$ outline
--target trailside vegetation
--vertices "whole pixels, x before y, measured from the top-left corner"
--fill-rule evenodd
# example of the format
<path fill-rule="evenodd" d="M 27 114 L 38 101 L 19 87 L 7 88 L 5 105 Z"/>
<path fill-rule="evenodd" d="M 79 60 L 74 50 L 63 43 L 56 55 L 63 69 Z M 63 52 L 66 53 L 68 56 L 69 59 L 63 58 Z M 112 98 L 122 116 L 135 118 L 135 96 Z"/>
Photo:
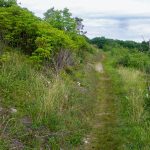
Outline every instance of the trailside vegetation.
<path fill-rule="evenodd" d="M 98 48 L 102 48 L 103 50 L 104 51 L 110 53 L 112 60 L 112 62 L 114 66 L 119 66 L 121 65 L 125 67 L 129 67 L 139 69 L 148 73 L 150 73 L 150 59 L 149 46 L 148 42 L 136 43 L 138 42 L 130 41 L 123 41 L 117 40 L 107 39 L 103 37 L 99 37 L 101 38 L 95 38 L 91 40 L 91 43 L 95 44 Z"/>
<path fill-rule="evenodd" d="M 21 8 L 15 0 L 0 0 L 0 149 L 4 150 L 11 149 L 32 149 L 57 150 L 64 149 L 68 150 L 79 149 L 80 146 L 87 142 L 85 138 L 90 132 L 93 126 L 93 121 L 97 113 L 99 116 L 104 115 L 109 115 L 109 113 L 104 111 L 111 109 L 112 115 L 115 114 L 115 118 L 112 122 L 113 117 L 107 117 L 109 125 L 103 126 L 101 123 L 98 129 L 105 129 L 103 136 L 99 136 L 104 147 L 108 147 L 110 143 L 116 147 L 116 140 L 121 147 L 126 150 L 131 149 L 149 149 L 150 133 L 149 125 L 150 121 L 149 117 L 150 113 L 150 58 L 148 42 L 140 42 L 126 41 L 107 39 L 103 37 L 95 38 L 91 40 L 86 37 L 82 18 L 74 17 L 67 8 L 60 10 L 53 8 L 48 9 L 44 14 L 44 18 L 40 18 L 34 15 L 34 13 L 25 8 Z M 101 74 L 95 71 L 95 64 L 100 60 L 104 66 L 104 72 Z M 99 103 L 102 98 L 105 102 L 101 114 L 97 108 Z M 107 100 L 113 99 L 109 105 Z M 110 125 L 115 121 L 114 127 Z M 110 140 L 111 136 L 114 140 Z"/>
<path fill-rule="evenodd" d="M 39 18 L 27 9 L 19 7 L 15 0 L 1 0 L 0 3 L 0 149 L 53 149 L 55 150 L 63 148 L 68 149 L 72 149 L 81 143 L 84 136 L 90 129 L 89 123 L 94 113 L 94 101 L 97 101 L 96 88 L 95 84 L 99 81 L 97 74 L 91 66 L 87 65 L 94 60 L 92 54 L 96 53 L 97 50 L 87 42 L 87 39 L 83 33 L 82 19 L 73 18 L 68 9 L 60 10 L 56 10 L 53 8 L 47 11 L 43 19 Z"/>
<path fill-rule="evenodd" d="M 53 58 L 59 57 L 61 51 L 61 57 L 65 57 L 62 51 L 68 52 L 73 56 L 77 56 L 80 62 L 84 56 L 84 52 L 87 51 L 92 52 L 93 50 L 91 46 L 87 42 L 85 38 L 79 32 L 78 23 L 75 18 L 72 17 L 68 9 L 64 9 L 63 11 L 59 10 L 49 9 L 45 14 L 44 20 L 37 17 L 31 12 L 24 8 L 22 8 L 16 5 L 11 5 L 10 7 L 0 6 L 0 25 L 1 29 L 0 34 L 0 38 L 2 42 L 11 47 L 16 48 L 32 57 L 30 58 L 37 63 L 42 63 L 51 64 L 53 63 L 58 64 L 57 59 L 53 60 Z"/>
<path fill-rule="evenodd" d="M 149 135 L 150 133 L 150 129 L 149 127 L 150 121 L 149 117 L 150 113 L 150 104 L 149 106 L 150 98 L 150 57 L 148 51 L 141 51 L 135 47 L 129 48 L 126 47 L 114 42 L 114 46 L 112 48 L 110 43 L 106 44 L 103 49 L 104 49 L 107 59 L 105 62 L 106 64 L 106 70 L 111 74 L 111 78 L 114 85 L 114 91 L 117 95 L 117 101 L 116 103 L 118 107 L 118 117 L 119 123 L 118 131 L 120 135 L 122 143 L 122 149 L 126 150 L 131 149 L 136 149 L 134 150 L 143 149 L 149 150 L 150 146 L 148 142 L 150 139 Z"/>

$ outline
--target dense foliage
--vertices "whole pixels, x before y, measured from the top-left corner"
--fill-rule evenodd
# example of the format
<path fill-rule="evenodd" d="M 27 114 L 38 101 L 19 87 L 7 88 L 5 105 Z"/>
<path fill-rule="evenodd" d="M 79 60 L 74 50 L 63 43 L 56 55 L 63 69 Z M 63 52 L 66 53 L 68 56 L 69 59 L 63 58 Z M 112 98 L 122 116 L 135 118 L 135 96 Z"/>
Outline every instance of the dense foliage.
<path fill-rule="evenodd" d="M 25 9 L 21 9 L 21 8 L 17 6 L 14 6 L 10 7 L 6 7 L 0 8 L 0 29 L 1 27 L 0 33 L 0 37 L 2 41 L 6 44 L 10 45 L 12 47 L 17 47 L 21 49 L 25 52 L 29 54 L 30 54 L 34 51 L 35 47 L 35 42 L 34 42 L 37 36 L 37 22 L 39 22 L 38 18 L 35 17 L 32 13 Z"/>
<path fill-rule="evenodd" d="M 72 15 L 69 11 L 69 9 L 65 8 L 62 10 L 55 10 L 54 7 L 49 9 L 48 8 L 47 12 L 44 13 L 44 20 L 51 24 L 54 28 L 56 28 L 60 30 L 65 30 L 63 31 L 79 34 L 83 34 L 87 33 L 83 30 L 84 28 L 84 26 L 82 22 L 83 22 L 83 19 L 76 17 L 72 17 Z"/>
<path fill-rule="evenodd" d="M 10 7 L 14 5 L 17 5 L 17 1 L 15 0 L 0 0 L 0 7 Z"/>
<path fill-rule="evenodd" d="M 52 60 L 57 61 L 56 57 L 60 57 L 59 54 L 60 51 L 66 51 L 72 55 L 69 59 L 77 58 L 80 60 L 82 60 L 86 51 L 92 51 L 91 46 L 87 42 L 84 36 L 80 35 L 77 28 L 78 25 L 75 18 L 72 17 L 71 14 L 67 8 L 63 10 L 59 10 L 49 9 L 45 14 L 45 21 L 37 17 L 31 12 L 24 8 L 22 8 L 16 5 L 10 5 L 10 7 L 6 7 L 2 5 L 0 9 L 0 29 L 1 27 L 0 36 L 0 40 L 7 45 L 11 46 L 11 47 L 20 49 L 20 50 L 29 55 L 30 55 L 32 60 L 37 63 L 41 63 L 45 62 L 48 64 L 52 64 Z M 61 53 L 62 60 L 65 57 L 63 53 Z M 70 60 L 76 62 L 77 60 Z M 9 4 L 9 1 L 6 3 Z M 80 22 L 81 24 L 81 19 Z"/>
<path fill-rule="evenodd" d="M 90 135 L 91 126 L 97 128 L 95 133 L 101 138 L 101 143 L 107 147 L 115 147 L 124 140 L 123 148 L 131 149 L 143 145 L 148 148 L 149 135 L 150 129 L 147 125 L 149 124 L 150 98 L 149 88 L 150 58 L 148 51 L 148 42 L 139 43 L 131 41 L 124 41 L 108 39 L 103 37 L 92 39 L 91 43 L 96 45 L 101 48 L 106 52 L 95 53 L 99 51 L 89 44 L 90 40 L 84 35 L 82 20 L 81 18 L 73 18 L 67 7 L 63 10 L 56 10 L 52 8 L 47 11 L 43 19 L 37 17 L 30 11 L 17 5 L 16 0 L 0 0 L 0 149 L 50 149 L 54 150 L 67 149 L 83 149 L 76 147 L 86 141 L 85 135 Z M 96 64 L 100 65 L 105 64 L 103 73 L 97 72 Z M 93 140 L 97 139 L 91 133 Z M 117 137 L 118 132 L 123 135 Z M 95 123 L 95 119 L 98 120 L 99 124 Z M 120 113 L 118 118 L 117 112 Z M 100 117 L 104 116 L 104 120 Z M 108 122 L 103 121 L 108 119 Z M 109 145 L 116 144 L 114 146 Z"/>
<path fill-rule="evenodd" d="M 82 138 L 89 129 L 89 122 L 87 119 L 83 120 L 83 118 L 92 117 L 92 113 L 94 110 L 94 105 L 93 101 L 97 101 L 97 95 L 95 93 L 97 85 L 95 86 L 99 79 L 94 71 L 86 66 L 86 60 L 87 56 L 92 58 L 90 53 L 94 51 L 93 47 L 87 42 L 87 38 L 82 33 L 83 28 L 82 19 L 72 17 L 68 9 L 58 11 L 54 10 L 54 14 L 61 12 L 61 15 L 59 19 L 54 15 L 53 17 L 48 13 L 48 18 L 43 19 L 36 17 L 33 13 L 26 9 L 18 6 L 15 1 L 11 0 L 0 1 L 6 3 L 0 3 L 0 128 L 0 149 L 56 149 L 71 149 L 82 142 Z M 82 88 L 78 83 L 82 84 Z M 49 19 L 55 19 L 52 21 Z"/>
<path fill-rule="evenodd" d="M 95 38 L 90 41 L 97 46 L 110 54 L 113 60 L 113 64 L 114 66 L 121 65 L 126 67 L 130 67 L 139 69 L 143 71 L 150 72 L 150 64 L 149 47 L 148 42 L 136 43 L 138 42 L 130 41 L 125 41 L 117 40 L 107 39 L 103 37 L 99 37 L 101 38 Z"/>
<path fill-rule="evenodd" d="M 107 49 L 104 48 L 109 45 L 109 46 L 114 47 L 116 45 L 123 46 L 121 47 L 132 49 L 136 49 L 140 51 L 145 52 L 149 51 L 149 43 L 144 41 L 140 43 L 141 42 L 130 41 L 126 41 L 118 40 L 108 39 L 104 37 L 95 37 L 97 38 L 93 38 L 91 41 L 91 43 L 97 45 L 98 47 L 99 48 L 107 50 Z"/>
<path fill-rule="evenodd" d="M 121 65 L 127 67 L 136 68 L 140 70 L 145 71 L 148 73 L 150 73 L 150 57 L 146 54 L 142 52 L 137 51 L 139 50 L 125 48 L 116 46 L 116 47 L 111 48 L 110 54 L 113 60 L 113 62 L 114 66 Z"/>
<path fill-rule="evenodd" d="M 54 8 L 52 8 L 48 10 L 47 11 L 44 15 L 45 15 L 45 20 L 50 23 L 53 27 L 58 28 L 58 29 L 70 32 L 75 32 L 76 30 L 76 24 L 75 19 L 71 17 L 72 14 L 68 11 L 70 10 L 66 8 L 63 10 L 54 10 Z"/>

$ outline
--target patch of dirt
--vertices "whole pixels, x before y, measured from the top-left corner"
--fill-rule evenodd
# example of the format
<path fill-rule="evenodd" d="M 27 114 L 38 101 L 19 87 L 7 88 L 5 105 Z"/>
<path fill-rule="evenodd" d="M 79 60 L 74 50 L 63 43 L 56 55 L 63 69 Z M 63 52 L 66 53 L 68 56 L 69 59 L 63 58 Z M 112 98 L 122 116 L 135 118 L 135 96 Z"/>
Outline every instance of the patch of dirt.
<path fill-rule="evenodd" d="M 24 149 L 24 145 L 18 140 L 17 139 L 13 139 L 10 146 L 10 150 L 23 150 Z"/>
<path fill-rule="evenodd" d="M 103 73 L 104 71 L 102 63 L 100 63 L 100 62 L 95 65 L 95 70 L 100 73 Z"/>

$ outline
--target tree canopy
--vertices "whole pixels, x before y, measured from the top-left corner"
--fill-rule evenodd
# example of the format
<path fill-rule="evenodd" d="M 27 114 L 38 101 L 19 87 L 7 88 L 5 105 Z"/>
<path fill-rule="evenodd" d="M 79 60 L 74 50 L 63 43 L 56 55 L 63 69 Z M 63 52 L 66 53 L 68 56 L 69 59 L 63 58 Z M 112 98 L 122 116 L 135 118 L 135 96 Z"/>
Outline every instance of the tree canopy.
<path fill-rule="evenodd" d="M 59 29 L 62 30 L 71 32 L 75 32 L 76 30 L 76 26 L 77 26 L 76 22 L 74 18 L 72 18 L 72 14 L 69 11 L 69 9 L 65 8 L 62 10 L 56 10 L 53 8 L 50 9 L 46 11 L 48 12 L 44 13 L 45 19 L 48 22 L 54 27 Z"/>
<path fill-rule="evenodd" d="M 54 7 L 49 9 L 48 8 L 47 12 L 44 13 L 44 19 L 55 28 L 60 29 L 58 30 L 63 30 L 68 32 L 80 34 L 83 35 L 81 34 L 86 34 L 86 32 L 84 32 L 84 26 L 82 22 L 83 22 L 83 19 L 78 17 L 72 17 L 72 15 L 69 11 L 69 9 L 65 8 L 62 10 L 55 10 Z"/>
<path fill-rule="evenodd" d="M 129 41 L 117 40 L 105 38 L 106 37 L 96 37 L 95 39 L 94 37 L 91 41 L 91 43 L 97 45 L 99 49 L 100 48 L 104 49 L 109 46 L 114 47 L 116 45 L 123 46 L 121 47 L 132 49 L 136 49 L 140 51 L 145 52 L 149 51 L 149 46 L 148 42 L 144 41 L 140 43 L 141 42 Z"/>
<path fill-rule="evenodd" d="M 17 1 L 15 0 L 0 0 L 0 7 L 10 7 L 14 5 L 17 5 Z"/>

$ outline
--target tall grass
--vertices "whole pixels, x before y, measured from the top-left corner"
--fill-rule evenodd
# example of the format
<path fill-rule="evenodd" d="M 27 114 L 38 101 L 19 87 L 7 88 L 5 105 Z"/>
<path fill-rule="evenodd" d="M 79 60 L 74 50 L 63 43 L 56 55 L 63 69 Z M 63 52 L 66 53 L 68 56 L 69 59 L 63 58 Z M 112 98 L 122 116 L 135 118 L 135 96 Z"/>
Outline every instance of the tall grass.
<path fill-rule="evenodd" d="M 84 135 L 90 128 L 90 119 L 94 113 L 94 105 L 97 98 L 97 94 L 96 94 L 99 78 L 97 74 L 92 68 L 85 64 L 74 69 L 68 74 L 64 71 L 63 71 L 57 76 L 50 71 L 48 71 L 52 69 L 47 70 L 49 75 L 41 70 L 36 70 L 30 63 L 27 57 L 22 54 L 16 52 L 6 53 L 0 58 L 0 104 L 3 109 L 8 113 L 4 115 L 2 112 L 0 119 L 1 124 L 0 137 L 1 141 L 0 142 L 2 146 L 8 144 L 8 148 L 12 148 L 11 145 L 13 139 L 15 139 L 23 144 L 26 149 L 31 149 L 33 148 L 38 149 L 42 148 L 47 149 L 51 148 L 54 149 L 59 149 L 62 147 L 69 149 L 73 149 L 74 146 L 80 144 Z M 16 109 L 18 112 L 11 114 L 10 112 L 11 108 Z M 23 119 L 30 122 L 28 126 L 22 122 Z"/>
<path fill-rule="evenodd" d="M 126 100 L 127 98 L 129 103 L 128 102 L 130 112 L 130 116 L 132 119 L 132 121 L 139 122 L 141 121 L 142 117 L 142 116 L 144 112 L 145 96 L 147 95 L 143 95 L 147 93 L 145 93 L 146 87 L 146 82 L 144 78 L 144 74 L 141 72 L 137 70 L 128 68 L 129 69 L 121 67 L 118 71 L 122 78 L 124 82 L 125 88 L 125 89 L 127 92 Z"/>
<path fill-rule="evenodd" d="M 2 104 L 7 107 L 12 107 L 20 109 L 20 111 L 27 113 L 31 112 L 27 109 L 33 109 L 33 107 L 31 108 L 32 105 L 34 105 L 43 98 L 43 96 L 46 92 L 45 90 L 46 88 L 44 80 L 42 80 L 42 74 L 39 73 L 35 71 L 31 67 L 27 62 L 27 59 L 23 56 L 17 53 L 8 53 L 7 59 L 2 64 L 0 70 L 0 84 L 1 90 L 0 88 L 0 93 L 3 98 L 2 99 Z"/>
<path fill-rule="evenodd" d="M 124 99 L 122 99 L 120 107 L 121 105 L 122 107 L 121 108 L 122 116 L 124 120 L 123 127 L 123 134 L 126 138 L 125 142 L 124 143 L 124 149 L 129 149 L 140 150 L 138 149 L 144 150 L 148 150 L 150 149 L 150 145 L 148 141 L 150 141 L 150 125 L 149 127 L 150 122 L 149 117 L 150 113 L 146 109 L 146 98 L 148 98 L 149 97 L 147 87 L 146 81 L 145 74 L 140 71 L 134 69 L 119 67 L 118 71 L 121 77 L 126 95 Z"/>

